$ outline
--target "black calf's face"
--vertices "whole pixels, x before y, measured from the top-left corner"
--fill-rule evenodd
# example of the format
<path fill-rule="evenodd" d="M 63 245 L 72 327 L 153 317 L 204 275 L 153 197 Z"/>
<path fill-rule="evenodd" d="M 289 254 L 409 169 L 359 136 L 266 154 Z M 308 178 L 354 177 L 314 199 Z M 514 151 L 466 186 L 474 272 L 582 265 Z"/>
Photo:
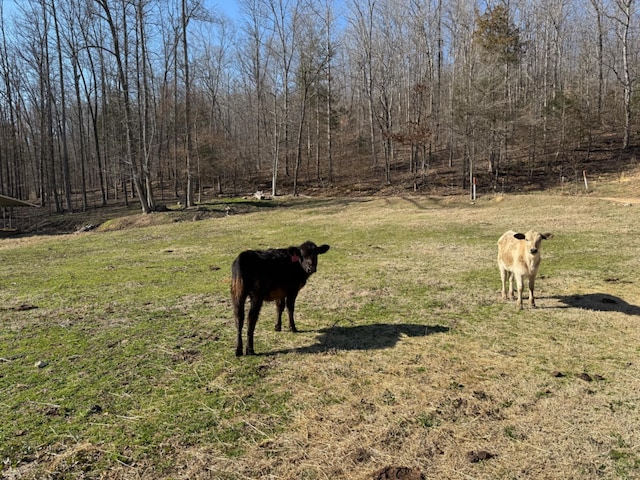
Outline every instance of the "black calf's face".
<path fill-rule="evenodd" d="M 326 253 L 329 249 L 329 245 L 324 245 L 318 246 L 313 243 L 308 241 L 303 244 L 299 247 L 291 247 L 290 252 L 292 256 L 292 261 L 298 261 L 305 272 L 309 275 L 313 274 L 317 270 L 318 255 Z"/>

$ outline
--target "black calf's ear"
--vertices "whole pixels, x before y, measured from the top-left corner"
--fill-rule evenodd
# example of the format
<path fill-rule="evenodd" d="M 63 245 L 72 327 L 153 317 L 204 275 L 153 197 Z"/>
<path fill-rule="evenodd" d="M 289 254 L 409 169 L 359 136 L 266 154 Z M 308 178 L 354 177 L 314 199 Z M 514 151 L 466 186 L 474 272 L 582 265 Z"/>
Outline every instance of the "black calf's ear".
<path fill-rule="evenodd" d="M 514 236 L 516 239 L 522 240 L 525 239 L 525 235 L 521 233 L 518 233 L 514 234 Z"/>
<path fill-rule="evenodd" d="M 298 261 L 302 256 L 302 254 L 299 248 L 297 247 L 293 247 L 293 246 L 288 248 L 288 253 L 294 261 Z"/>
<path fill-rule="evenodd" d="M 543 239 L 547 240 L 553 238 L 553 233 L 545 233 L 541 235 Z"/>
<path fill-rule="evenodd" d="M 319 254 L 323 254 L 327 252 L 330 248 L 330 246 L 326 244 L 324 244 L 318 247 L 317 248 L 317 253 Z"/>

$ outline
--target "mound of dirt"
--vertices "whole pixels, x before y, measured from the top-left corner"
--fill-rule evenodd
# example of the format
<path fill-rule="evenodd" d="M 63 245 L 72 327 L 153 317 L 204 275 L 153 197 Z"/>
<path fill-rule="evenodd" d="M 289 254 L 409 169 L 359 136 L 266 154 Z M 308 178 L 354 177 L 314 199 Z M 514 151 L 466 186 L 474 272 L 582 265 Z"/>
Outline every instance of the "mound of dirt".
<path fill-rule="evenodd" d="M 151 215 L 142 214 L 125 216 L 112 219 L 106 221 L 96 228 L 96 231 L 100 231 L 102 232 L 124 230 L 124 229 L 144 227 L 170 223 L 174 222 L 167 214 L 161 213 L 155 213 Z"/>
<path fill-rule="evenodd" d="M 400 466 L 388 466 L 376 472 L 373 477 L 373 480 L 425 480 L 425 476 L 418 469 Z"/>

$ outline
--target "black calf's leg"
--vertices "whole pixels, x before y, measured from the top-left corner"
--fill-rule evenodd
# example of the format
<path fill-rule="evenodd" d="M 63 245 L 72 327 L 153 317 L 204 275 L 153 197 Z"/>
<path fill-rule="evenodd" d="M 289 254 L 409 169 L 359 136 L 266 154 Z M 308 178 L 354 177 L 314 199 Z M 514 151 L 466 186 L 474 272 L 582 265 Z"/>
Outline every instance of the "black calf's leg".
<path fill-rule="evenodd" d="M 234 299 L 234 313 L 237 333 L 236 344 L 236 356 L 243 356 L 243 348 L 242 333 L 244 321 L 245 311 L 244 307 L 246 299 L 244 296 L 238 299 Z"/>
<path fill-rule="evenodd" d="M 251 307 L 249 311 L 248 318 L 248 323 L 247 340 L 247 344 L 245 352 L 248 355 L 255 355 L 254 348 L 254 333 L 256 325 L 263 301 L 262 298 L 256 297 L 251 297 Z"/>
<path fill-rule="evenodd" d="M 297 332 L 297 330 L 294 319 L 295 301 L 296 301 L 297 293 L 298 292 L 291 294 L 286 297 L 286 304 L 288 313 L 289 323 L 290 330 L 293 332 Z"/>
<path fill-rule="evenodd" d="M 276 300 L 276 304 L 277 314 L 275 325 L 275 331 L 281 331 L 282 327 L 282 314 L 284 310 L 285 306 L 285 298 Z"/>

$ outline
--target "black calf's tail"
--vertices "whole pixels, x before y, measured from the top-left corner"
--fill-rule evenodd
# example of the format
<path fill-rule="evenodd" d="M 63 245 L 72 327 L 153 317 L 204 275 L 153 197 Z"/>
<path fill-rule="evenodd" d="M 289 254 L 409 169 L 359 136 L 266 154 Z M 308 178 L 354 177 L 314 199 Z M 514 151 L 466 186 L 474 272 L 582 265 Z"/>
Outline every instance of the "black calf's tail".
<path fill-rule="evenodd" d="M 240 270 L 238 267 L 237 260 L 233 263 L 232 267 L 231 294 L 233 305 L 237 305 L 242 297 L 244 286 L 242 278 L 240 274 Z"/>
<path fill-rule="evenodd" d="M 231 284 L 231 294 L 232 300 L 234 305 L 239 303 L 242 294 L 243 288 L 243 284 L 242 279 L 238 277 L 233 277 Z"/>

